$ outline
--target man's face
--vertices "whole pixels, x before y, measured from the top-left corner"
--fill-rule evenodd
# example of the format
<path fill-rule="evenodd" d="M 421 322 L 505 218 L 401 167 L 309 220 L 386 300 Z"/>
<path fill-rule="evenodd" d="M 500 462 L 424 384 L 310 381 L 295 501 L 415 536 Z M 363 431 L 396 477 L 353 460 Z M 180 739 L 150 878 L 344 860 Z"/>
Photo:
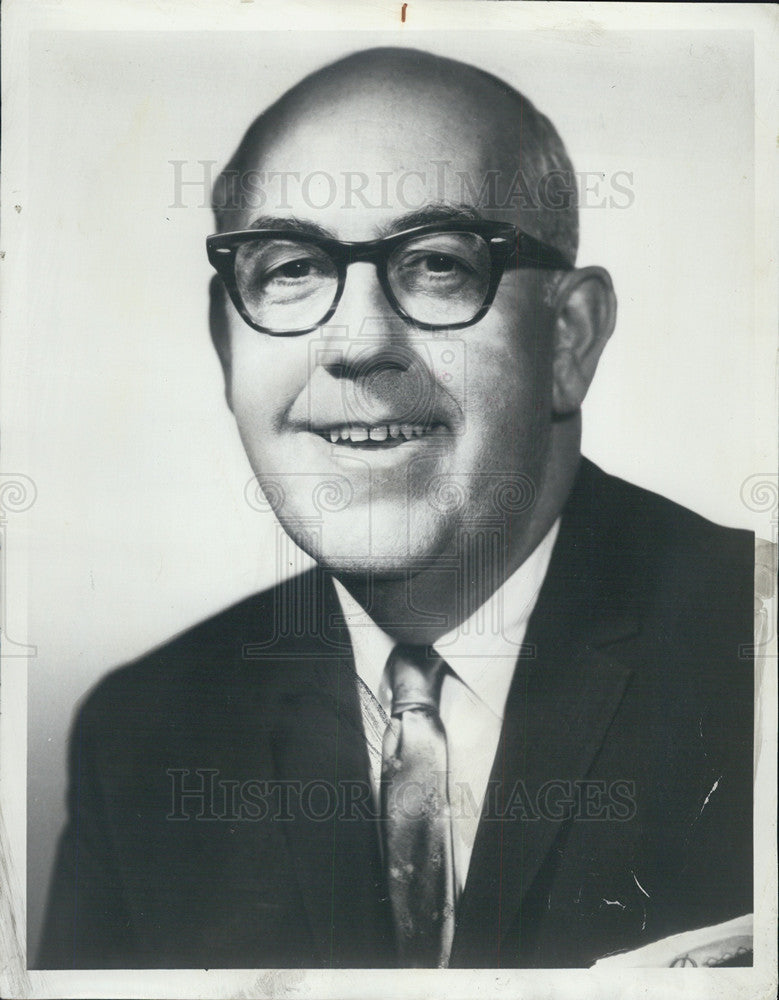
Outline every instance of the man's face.
<path fill-rule="evenodd" d="M 381 575 L 457 558 L 463 533 L 503 530 L 506 558 L 521 547 L 525 523 L 544 468 L 550 427 L 552 374 L 548 315 L 541 303 L 539 272 L 508 268 L 486 317 L 463 330 L 424 332 L 398 318 L 384 296 L 373 263 L 351 264 L 339 305 L 328 325 L 299 336 L 273 336 L 254 330 L 226 303 L 231 355 L 230 401 L 250 463 L 285 530 L 316 560 L 335 572 L 370 569 Z M 497 161 L 491 137 L 501 124 L 489 121 L 489 108 L 478 121 L 454 94 L 451 101 L 366 86 L 312 101 L 266 139 L 258 160 L 245 168 L 265 171 L 264 204 L 247 205 L 236 227 L 311 225 L 342 240 L 361 241 L 418 224 L 419 209 L 451 215 L 454 205 L 473 208 L 487 170 L 498 170 L 507 185 L 517 164 Z M 521 224 L 517 208 L 480 208 L 479 217 Z"/>

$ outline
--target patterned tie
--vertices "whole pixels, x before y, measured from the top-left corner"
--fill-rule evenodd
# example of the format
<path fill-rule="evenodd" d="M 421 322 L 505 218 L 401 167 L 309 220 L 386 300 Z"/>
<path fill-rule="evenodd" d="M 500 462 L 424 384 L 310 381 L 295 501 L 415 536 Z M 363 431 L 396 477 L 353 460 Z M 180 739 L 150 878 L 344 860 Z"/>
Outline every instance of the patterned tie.
<path fill-rule="evenodd" d="M 439 715 L 439 700 L 446 664 L 430 647 L 397 646 L 388 661 L 393 697 L 391 719 L 383 740 L 381 796 L 386 868 L 400 964 L 407 967 L 447 967 L 454 933 L 454 874 L 452 832 L 448 794 L 446 734 Z"/>

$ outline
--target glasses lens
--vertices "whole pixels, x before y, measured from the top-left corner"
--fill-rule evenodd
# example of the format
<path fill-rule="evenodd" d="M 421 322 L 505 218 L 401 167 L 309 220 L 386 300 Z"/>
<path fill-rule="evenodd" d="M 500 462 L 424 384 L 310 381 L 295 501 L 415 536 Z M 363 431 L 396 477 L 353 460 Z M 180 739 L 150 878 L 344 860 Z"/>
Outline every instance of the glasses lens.
<path fill-rule="evenodd" d="M 478 313 L 485 301 L 490 284 L 491 258 L 488 246 L 482 237 L 472 233 L 442 232 L 413 238 L 394 249 L 388 262 L 387 273 L 390 286 L 400 305 L 410 318 L 418 322 L 445 325 L 469 322 Z"/>
<path fill-rule="evenodd" d="M 245 308 L 254 323 L 274 333 L 287 333 L 305 330 L 318 324 L 330 309 L 337 291 L 338 277 L 336 266 L 328 254 L 316 244 L 303 241 L 273 238 L 254 241 L 242 244 L 235 255 L 236 284 Z"/>

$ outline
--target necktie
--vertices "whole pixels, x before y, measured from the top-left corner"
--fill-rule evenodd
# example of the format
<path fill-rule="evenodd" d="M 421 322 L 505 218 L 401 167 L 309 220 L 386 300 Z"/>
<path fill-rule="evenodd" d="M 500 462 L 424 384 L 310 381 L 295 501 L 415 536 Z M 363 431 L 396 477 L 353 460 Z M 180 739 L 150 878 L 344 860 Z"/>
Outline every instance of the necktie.
<path fill-rule="evenodd" d="M 447 967 L 454 931 L 454 874 L 452 832 L 448 793 L 447 737 L 439 714 L 439 700 L 446 664 L 430 647 L 397 646 L 391 655 L 388 665 L 393 696 L 390 722 L 383 740 L 381 798 L 388 890 L 393 914 L 400 965 L 408 967 Z"/>

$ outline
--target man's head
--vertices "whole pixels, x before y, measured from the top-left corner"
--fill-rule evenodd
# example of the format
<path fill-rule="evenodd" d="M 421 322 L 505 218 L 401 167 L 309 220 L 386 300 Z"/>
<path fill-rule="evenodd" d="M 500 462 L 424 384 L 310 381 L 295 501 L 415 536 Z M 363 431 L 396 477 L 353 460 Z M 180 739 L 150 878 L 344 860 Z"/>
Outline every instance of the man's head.
<path fill-rule="evenodd" d="M 599 269 L 573 270 L 579 233 L 570 162 L 552 125 L 508 85 L 473 67 L 413 50 L 380 49 L 356 54 L 321 70 L 295 86 L 253 124 L 216 186 L 214 203 L 219 231 L 278 230 L 273 243 L 248 243 L 236 255 L 243 270 L 234 299 L 244 308 L 244 319 L 219 286 L 212 288 L 212 332 L 225 370 L 227 394 L 251 463 L 285 529 L 322 564 L 339 573 L 371 568 L 380 576 L 459 559 L 469 537 L 502 530 L 508 571 L 534 548 L 558 512 L 578 459 L 578 411 L 614 321 L 614 300 L 608 275 Z M 531 238 L 520 263 L 502 253 L 485 222 L 509 224 Z M 433 223 L 460 229 L 420 235 L 359 252 L 330 242 L 365 242 Z M 492 276 L 494 296 L 486 312 L 477 311 Z M 332 316 L 326 311 L 341 291 Z"/>

